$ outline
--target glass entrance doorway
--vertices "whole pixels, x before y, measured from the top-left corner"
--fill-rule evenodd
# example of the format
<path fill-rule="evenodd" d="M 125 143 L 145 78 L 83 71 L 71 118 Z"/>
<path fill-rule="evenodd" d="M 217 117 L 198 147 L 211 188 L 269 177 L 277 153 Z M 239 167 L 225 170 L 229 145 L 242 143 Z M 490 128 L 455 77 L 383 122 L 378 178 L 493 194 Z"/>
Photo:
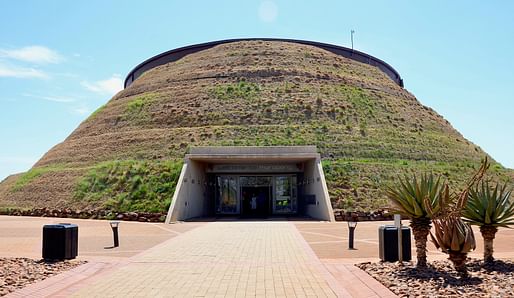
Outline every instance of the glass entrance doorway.
<path fill-rule="evenodd" d="M 241 187 L 242 209 L 241 215 L 244 217 L 255 217 L 264 218 L 269 215 L 269 205 L 270 199 L 271 187 L 267 186 L 256 187 L 252 186 L 248 186 L 244 187 Z"/>
<path fill-rule="evenodd" d="M 286 174 L 282 175 L 256 175 L 252 176 L 248 175 L 241 176 L 235 175 L 215 175 L 215 209 L 216 214 L 237 215 L 244 217 L 253 217 L 264 218 L 273 214 L 282 214 L 284 215 L 297 213 L 297 178 L 295 174 Z"/>
<path fill-rule="evenodd" d="M 268 176 L 241 176 L 239 179 L 241 190 L 242 217 L 259 217 L 263 218 L 268 216 L 270 213 L 270 201 L 272 189 L 272 178 Z"/>

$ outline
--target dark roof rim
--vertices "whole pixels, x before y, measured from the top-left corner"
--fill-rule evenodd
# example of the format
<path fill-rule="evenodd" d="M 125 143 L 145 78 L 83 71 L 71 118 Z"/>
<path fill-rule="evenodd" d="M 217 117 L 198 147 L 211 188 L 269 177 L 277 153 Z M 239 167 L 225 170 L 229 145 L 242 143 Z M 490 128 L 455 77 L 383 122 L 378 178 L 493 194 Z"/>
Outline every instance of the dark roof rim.
<path fill-rule="evenodd" d="M 400 75 L 391 65 L 380 59 L 366 53 L 345 47 L 321 42 L 294 39 L 272 38 L 237 38 L 233 39 L 227 39 L 196 44 L 184 46 L 167 51 L 151 57 L 142 62 L 136 66 L 129 72 L 124 81 L 124 88 L 126 88 L 140 76 L 145 72 L 151 69 L 164 64 L 178 60 L 179 59 L 174 59 L 173 55 L 182 52 L 189 52 L 189 54 L 205 50 L 218 45 L 223 44 L 244 41 L 275 41 L 295 43 L 314 46 L 327 50 L 333 49 L 331 50 L 339 51 L 346 54 L 331 52 L 362 63 L 367 63 L 357 59 L 359 56 L 368 59 L 367 65 L 368 64 L 379 66 L 378 68 L 392 79 L 397 84 L 401 87 L 404 88 L 403 80 Z M 147 68 L 135 76 L 135 73 L 156 61 L 169 55 L 169 59 L 158 64 Z M 374 63 L 370 63 L 372 60 Z"/>

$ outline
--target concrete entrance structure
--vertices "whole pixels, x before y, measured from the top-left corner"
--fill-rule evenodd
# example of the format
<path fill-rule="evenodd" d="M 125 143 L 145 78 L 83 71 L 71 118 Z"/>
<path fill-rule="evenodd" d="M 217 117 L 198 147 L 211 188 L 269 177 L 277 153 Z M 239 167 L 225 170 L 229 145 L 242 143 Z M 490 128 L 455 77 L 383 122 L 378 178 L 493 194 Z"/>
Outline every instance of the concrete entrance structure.
<path fill-rule="evenodd" d="M 267 146 L 265 147 L 193 147 L 186 156 L 166 220 L 167 223 L 199 217 L 229 215 L 247 217 L 264 217 L 274 215 L 292 216 L 291 215 L 309 216 L 318 220 L 335 221 L 320 158 L 315 146 Z"/>

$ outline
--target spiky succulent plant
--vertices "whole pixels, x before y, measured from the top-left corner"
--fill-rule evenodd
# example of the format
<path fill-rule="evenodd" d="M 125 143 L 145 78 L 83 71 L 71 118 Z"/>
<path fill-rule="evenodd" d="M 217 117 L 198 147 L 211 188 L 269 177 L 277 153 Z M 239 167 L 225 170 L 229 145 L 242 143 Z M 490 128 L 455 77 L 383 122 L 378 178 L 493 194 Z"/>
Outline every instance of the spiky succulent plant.
<path fill-rule="evenodd" d="M 493 262 L 493 242 L 496 233 L 499 227 L 508 227 L 514 224 L 514 202 L 510 200 L 511 190 L 506 183 L 503 185 L 497 184 L 493 187 L 487 182 L 482 181 L 482 183 L 473 188 L 469 191 L 467 203 L 462 212 L 463 219 L 470 224 L 479 226 L 484 240 L 484 262 Z"/>
<path fill-rule="evenodd" d="M 507 227 L 514 224 L 514 203 L 509 199 L 512 191 L 507 184 L 501 185 L 497 183 L 494 187 L 491 187 L 488 181 L 484 181 L 478 186 L 470 190 L 466 207 L 463 211 L 462 214 L 466 221 L 471 224 L 481 226 L 488 225 L 498 227 Z"/>
<path fill-rule="evenodd" d="M 427 261 L 426 252 L 426 247 L 427 237 L 431 227 L 431 214 L 438 213 L 441 209 L 441 204 L 442 200 L 439 198 L 445 189 L 447 189 L 445 182 L 442 182 L 440 177 L 435 178 L 433 174 L 423 174 L 419 180 L 415 175 L 412 179 L 406 176 L 399 179 L 399 183 L 396 188 L 388 188 L 387 194 L 392 206 L 390 210 L 410 218 L 411 226 L 415 240 L 417 260 L 417 266 L 421 267 L 426 266 Z"/>
<path fill-rule="evenodd" d="M 433 220 L 435 233 L 435 237 L 431 232 L 430 234 L 433 242 L 438 249 L 447 254 L 454 265 L 455 269 L 463 276 L 467 275 L 466 265 L 467 254 L 476 248 L 476 243 L 472 228 L 460 218 L 455 216 L 450 216 L 448 217 L 438 218 Z"/>
<path fill-rule="evenodd" d="M 411 218 L 418 218 L 429 217 L 428 208 L 426 208 L 427 202 L 436 214 L 439 210 L 440 206 L 437 204 L 439 195 L 444 185 L 441 181 L 440 177 L 435 178 L 434 174 L 423 174 L 419 180 L 415 175 L 410 179 L 407 175 L 399 179 L 399 183 L 396 188 L 390 188 L 386 191 L 392 205 L 391 210 Z"/>

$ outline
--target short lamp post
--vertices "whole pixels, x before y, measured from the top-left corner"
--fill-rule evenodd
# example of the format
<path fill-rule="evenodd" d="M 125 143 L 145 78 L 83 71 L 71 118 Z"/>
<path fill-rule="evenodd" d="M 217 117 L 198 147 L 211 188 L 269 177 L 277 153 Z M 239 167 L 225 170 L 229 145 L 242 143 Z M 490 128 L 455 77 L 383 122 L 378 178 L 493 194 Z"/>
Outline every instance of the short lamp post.
<path fill-rule="evenodd" d="M 352 217 L 352 219 L 347 222 L 349 230 L 349 249 L 352 250 L 354 249 L 354 233 L 357 225 L 357 221 L 356 219 Z"/>
<path fill-rule="evenodd" d="M 120 223 L 119 221 L 110 221 L 110 225 L 112 229 L 113 233 L 114 244 L 113 247 L 118 247 L 119 245 L 118 227 Z"/>

